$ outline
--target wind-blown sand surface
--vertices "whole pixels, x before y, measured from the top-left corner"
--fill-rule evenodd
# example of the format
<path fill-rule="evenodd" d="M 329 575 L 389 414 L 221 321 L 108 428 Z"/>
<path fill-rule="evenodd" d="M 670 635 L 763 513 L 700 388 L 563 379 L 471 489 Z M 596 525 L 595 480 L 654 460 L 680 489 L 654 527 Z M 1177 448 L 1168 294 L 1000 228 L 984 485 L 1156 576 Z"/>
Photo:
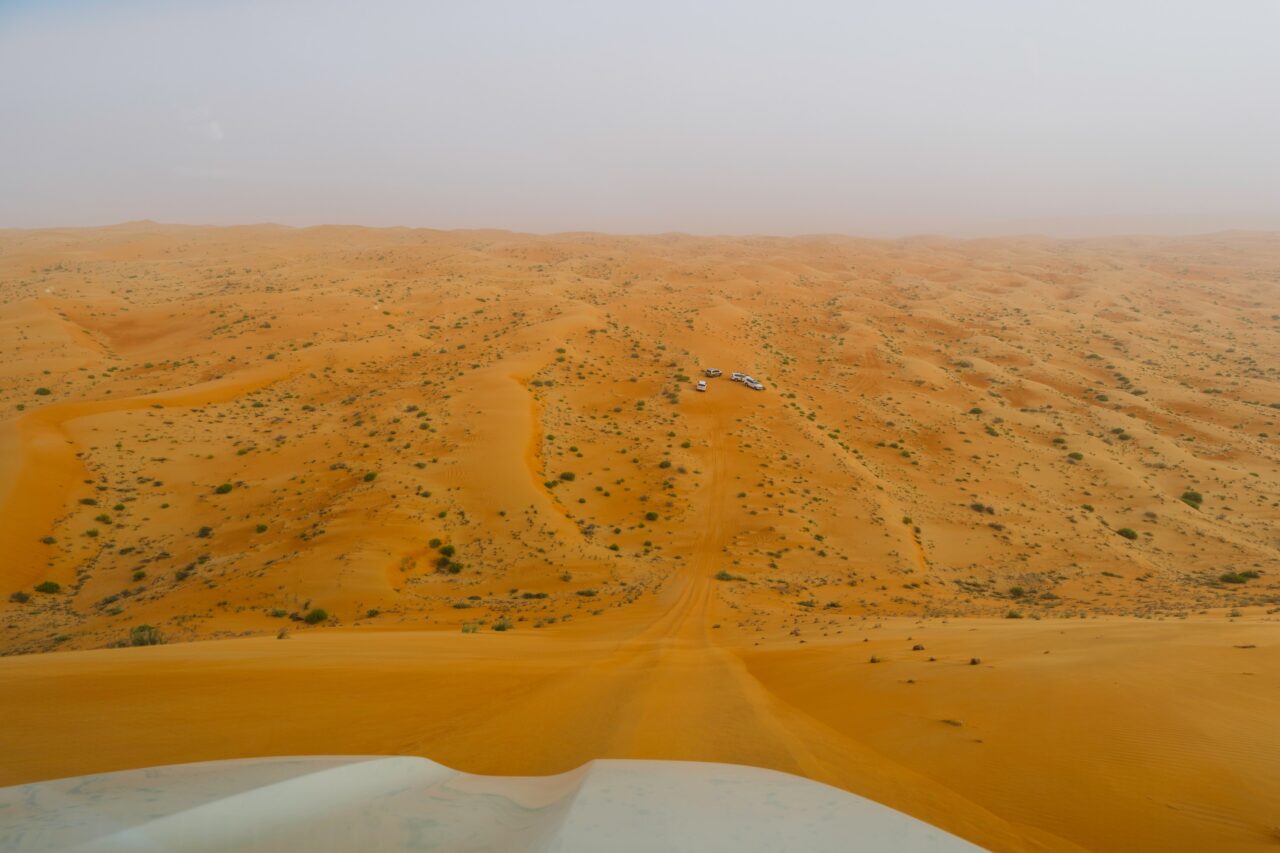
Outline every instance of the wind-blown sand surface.
<path fill-rule="evenodd" d="M 475 773 L 555 773 L 596 757 L 715 760 L 772 767 L 842 786 L 995 849 L 1251 849 L 1280 839 L 1280 508 L 1280 238 L 1242 233 L 1183 239 L 973 241 L 655 237 L 272 227 L 213 229 L 138 224 L 104 229 L 0 232 L 0 549 L 6 593 L 0 679 L 0 784 L 175 761 L 293 753 L 411 753 Z M 701 395 L 691 385 L 709 365 L 726 371 Z M 764 394 L 727 380 L 734 369 L 763 380 Z"/>

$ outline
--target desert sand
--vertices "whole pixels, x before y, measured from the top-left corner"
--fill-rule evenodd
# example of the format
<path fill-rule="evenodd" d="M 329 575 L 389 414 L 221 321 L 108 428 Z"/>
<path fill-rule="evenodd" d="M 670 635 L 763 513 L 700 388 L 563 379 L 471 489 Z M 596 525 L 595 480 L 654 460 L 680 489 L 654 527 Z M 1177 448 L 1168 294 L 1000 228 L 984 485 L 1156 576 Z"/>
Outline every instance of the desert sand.
<path fill-rule="evenodd" d="M 279 754 L 413 754 L 476 774 L 560 773 L 593 758 L 667 758 L 751 764 L 800 774 L 867 796 L 995 850 L 1270 849 L 1280 833 L 1280 235 L 1250 234 L 1075 241 L 556 235 L 351 228 L 197 228 L 139 223 L 100 229 L 0 231 L 0 608 L 0 785 L 160 763 Z M 762 380 L 763 393 L 728 380 L 730 370 Z M 726 373 L 694 390 L 707 366 Z"/>

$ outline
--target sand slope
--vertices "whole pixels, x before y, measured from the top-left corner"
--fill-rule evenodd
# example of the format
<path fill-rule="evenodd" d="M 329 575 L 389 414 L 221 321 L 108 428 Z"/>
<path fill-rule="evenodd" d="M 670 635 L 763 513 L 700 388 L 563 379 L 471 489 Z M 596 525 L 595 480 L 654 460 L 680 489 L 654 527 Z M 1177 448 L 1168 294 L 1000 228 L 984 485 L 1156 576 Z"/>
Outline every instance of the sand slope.
<path fill-rule="evenodd" d="M 9 585 L 0 669 L 5 782 L 156 763 L 286 753 L 407 753 L 479 773 L 555 773 L 597 757 L 675 758 L 757 764 L 837 784 L 997 849 L 1249 848 L 1276 838 L 1279 568 L 1280 240 L 1270 234 L 1071 242 L 560 236 L 342 228 L 187 228 L 147 225 L 0 234 L 0 408 L 0 577 Z M 706 365 L 727 371 L 702 395 L 691 388 Z M 762 379 L 764 394 L 727 381 L 731 369 Z M 145 624 L 168 645 L 109 649 L 141 638 Z"/>

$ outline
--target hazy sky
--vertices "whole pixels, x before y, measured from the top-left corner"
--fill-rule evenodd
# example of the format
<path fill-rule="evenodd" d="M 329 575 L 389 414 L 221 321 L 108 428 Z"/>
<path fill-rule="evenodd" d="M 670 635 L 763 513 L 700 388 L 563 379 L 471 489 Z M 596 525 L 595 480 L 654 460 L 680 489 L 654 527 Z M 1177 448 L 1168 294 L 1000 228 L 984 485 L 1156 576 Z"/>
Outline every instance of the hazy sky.
<path fill-rule="evenodd" d="M 190 223 L 282 222 L 565 230 L 893 234 L 1207 230 L 1239 226 L 1280 228 L 1280 1 L 1104 2 L 1065 1 L 705 2 L 566 2 L 238 0 L 0 0 L 0 226 L 95 224 L 145 218 Z"/>

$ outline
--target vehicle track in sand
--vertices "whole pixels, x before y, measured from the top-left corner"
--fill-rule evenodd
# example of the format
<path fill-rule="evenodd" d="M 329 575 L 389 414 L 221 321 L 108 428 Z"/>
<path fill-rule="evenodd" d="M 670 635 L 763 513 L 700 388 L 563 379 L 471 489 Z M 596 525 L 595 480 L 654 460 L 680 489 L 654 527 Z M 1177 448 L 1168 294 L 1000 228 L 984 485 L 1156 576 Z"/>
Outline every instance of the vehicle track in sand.
<path fill-rule="evenodd" d="M 421 733 L 399 744 L 400 751 L 454 760 L 483 754 L 508 756 L 556 772 L 593 758 L 675 759 L 737 763 L 778 769 L 833 784 L 882 801 L 925 800 L 975 837 L 997 838 L 1011 846 L 1035 847 L 1025 834 L 943 784 L 900 765 L 776 697 L 729 646 L 716 643 L 717 570 L 730 532 L 732 457 L 725 410 L 713 408 L 699 419 L 709 446 L 705 453 L 707 478 L 696 494 L 696 516 L 704 522 L 693 538 L 686 561 L 668 577 L 656 597 L 654 618 L 605 638 L 590 640 L 575 633 L 537 636 L 537 651 L 509 662 L 524 680 L 517 689 L 497 683 L 488 699 L 445 721 L 424 719 Z M 514 716 L 525 722 L 517 732 L 506 723 Z M 489 772 L 499 767 L 482 764 L 473 769 Z"/>

